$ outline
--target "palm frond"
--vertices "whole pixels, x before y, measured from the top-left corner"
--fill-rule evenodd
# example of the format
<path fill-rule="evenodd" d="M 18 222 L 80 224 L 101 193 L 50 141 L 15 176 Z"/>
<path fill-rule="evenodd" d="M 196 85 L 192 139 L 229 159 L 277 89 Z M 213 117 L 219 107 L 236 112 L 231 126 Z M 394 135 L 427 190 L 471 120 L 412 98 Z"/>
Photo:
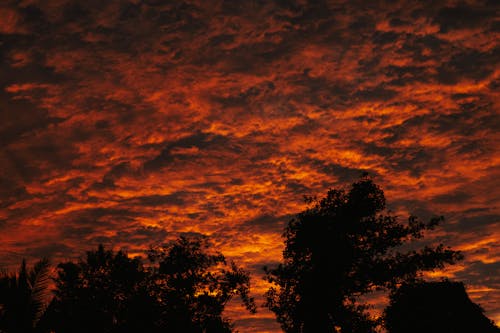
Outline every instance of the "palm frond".
<path fill-rule="evenodd" d="M 50 263 L 47 258 L 43 258 L 34 265 L 33 269 L 29 272 L 28 277 L 28 281 L 30 288 L 31 295 L 30 300 L 33 313 L 33 327 L 35 327 L 38 322 L 45 311 L 46 310 L 48 293 L 49 293 L 50 275 Z"/>

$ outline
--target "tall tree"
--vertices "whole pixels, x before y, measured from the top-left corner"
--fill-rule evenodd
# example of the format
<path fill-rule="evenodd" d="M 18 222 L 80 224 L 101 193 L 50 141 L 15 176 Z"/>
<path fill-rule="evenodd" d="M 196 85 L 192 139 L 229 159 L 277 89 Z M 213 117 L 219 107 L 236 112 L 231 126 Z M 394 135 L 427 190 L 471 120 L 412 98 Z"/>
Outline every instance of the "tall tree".
<path fill-rule="evenodd" d="M 500 328 L 484 315 L 482 308 L 471 301 L 467 294 L 463 283 L 446 281 L 426 282 L 420 281 L 412 283 L 406 283 L 390 294 L 390 305 L 385 309 L 385 325 L 389 333 L 467 333 L 471 332 L 492 333 L 500 333 Z"/>
<path fill-rule="evenodd" d="M 12 273 L 4 272 L 0 274 L 0 332 L 4 331 L 10 333 L 22 333 L 39 332 L 41 330 L 38 324 L 45 312 L 49 294 L 50 270 L 49 260 L 44 258 L 34 264 L 31 269 L 28 268 L 24 259 L 17 273 Z"/>
<path fill-rule="evenodd" d="M 398 248 L 409 241 L 423 237 L 424 230 L 433 230 L 443 218 L 434 218 L 425 224 L 411 215 L 407 224 L 400 223 L 396 216 L 385 210 L 386 202 L 383 192 L 369 177 L 364 176 L 347 191 L 335 189 L 329 190 L 326 196 L 320 200 L 309 198 L 310 207 L 299 214 L 289 222 L 284 233 L 285 241 L 285 249 L 283 253 L 283 263 L 272 269 L 265 268 L 267 280 L 274 285 L 266 293 L 267 300 L 266 306 L 276 314 L 278 320 L 285 332 L 324 332 L 373 332 L 378 323 L 366 313 L 366 306 L 359 301 L 358 297 L 374 290 L 394 287 L 402 282 L 417 277 L 421 272 L 442 267 L 446 264 L 451 264 L 462 258 L 459 253 L 440 245 L 433 247 L 427 246 L 417 250 L 402 252 Z"/>

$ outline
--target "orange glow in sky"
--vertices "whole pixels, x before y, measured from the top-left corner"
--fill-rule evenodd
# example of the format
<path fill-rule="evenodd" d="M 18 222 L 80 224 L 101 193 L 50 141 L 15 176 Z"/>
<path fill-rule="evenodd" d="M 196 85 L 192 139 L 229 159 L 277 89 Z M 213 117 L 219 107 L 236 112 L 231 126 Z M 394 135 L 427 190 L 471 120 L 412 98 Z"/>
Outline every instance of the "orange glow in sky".
<path fill-rule="evenodd" d="M 208 233 L 220 251 L 252 272 L 254 293 L 260 303 L 266 287 L 261 267 L 281 261 L 282 231 L 291 216 L 304 208 L 303 195 L 322 195 L 330 187 L 347 186 L 367 170 L 384 190 L 391 210 L 404 219 L 411 213 L 424 219 L 441 214 L 447 218 L 442 227 L 427 235 L 426 241 L 443 242 L 464 252 L 465 260 L 445 273 L 465 283 L 473 300 L 485 307 L 487 316 L 500 323 L 500 302 L 499 119 L 500 58 L 498 8 L 492 1 L 382 2 L 350 1 L 181 1 L 123 0 L 117 1 L 9 0 L 0 2 L 0 256 L 0 268 L 14 267 L 23 257 L 33 260 L 47 255 L 56 260 L 75 258 L 100 243 L 138 254 L 150 245 L 172 239 L 182 232 Z M 256 315 L 245 314 L 236 306 L 227 310 L 241 332 L 280 332 L 272 314 L 261 308 Z M 428 275 L 439 278 L 443 271 Z"/>

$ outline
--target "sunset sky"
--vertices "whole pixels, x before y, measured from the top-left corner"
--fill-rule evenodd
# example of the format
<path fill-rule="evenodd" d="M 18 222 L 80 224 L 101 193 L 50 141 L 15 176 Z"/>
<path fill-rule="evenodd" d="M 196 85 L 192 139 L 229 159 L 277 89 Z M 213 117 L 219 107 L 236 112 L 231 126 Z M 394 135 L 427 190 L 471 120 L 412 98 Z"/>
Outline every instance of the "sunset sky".
<path fill-rule="evenodd" d="M 427 241 L 442 242 L 464 252 L 465 260 L 447 270 L 446 276 L 464 282 L 472 299 L 487 309 L 486 316 L 500 323 L 499 93 L 500 89 L 499 1 L 276 1 L 48 0 L 1 0 L 0 9 L 0 268 L 12 268 L 24 257 L 31 260 L 47 255 L 55 262 L 76 257 L 100 243 L 136 255 L 149 246 L 170 240 L 183 231 L 209 234 L 219 250 L 252 272 L 254 293 L 261 304 L 265 286 L 261 267 L 279 262 L 284 243 L 281 234 L 290 217 L 304 208 L 303 195 L 323 195 L 330 187 L 347 187 L 366 170 L 385 192 L 390 207 L 404 222 L 410 213 L 426 219 L 434 215 L 445 215 L 444 225 L 426 237 Z M 241 332 L 280 332 L 272 314 L 262 309 L 254 316 L 236 307 L 228 311 Z"/>

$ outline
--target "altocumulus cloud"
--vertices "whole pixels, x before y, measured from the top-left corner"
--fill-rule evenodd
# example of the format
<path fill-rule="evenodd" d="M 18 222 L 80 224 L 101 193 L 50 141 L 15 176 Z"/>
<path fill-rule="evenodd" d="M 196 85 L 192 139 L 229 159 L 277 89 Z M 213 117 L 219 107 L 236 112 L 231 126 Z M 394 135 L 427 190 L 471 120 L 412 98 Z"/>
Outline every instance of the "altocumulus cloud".
<path fill-rule="evenodd" d="M 8 0 L 0 3 L 0 164 L 0 235 L 2 263 L 16 265 L 20 256 L 52 255 L 56 258 L 75 256 L 102 241 L 138 253 L 152 243 L 159 243 L 186 232 L 211 234 L 217 246 L 230 257 L 240 261 L 255 274 L 256 294 L 264 290 L 258 266 L 279 260 L 282 248 L 281 229 L 289 218 L 303 207 L 302 194 L 320 195 L 329 187 L 346 185 L 366 170 L 385 188 L 391 208 L 402 216 L 412 213 L 447 215 L 444 231 L 429 236 L 430 242 L 443 240 L 464 251 L 466 260 L 449 274 L 466 282 L 473 298 L 483 304 L 491 318 L 500 321 L 498 268 L 499 210 L 497 141 L 498 117 L 498 4 L 493 1 L 387 2 L 345 1 L 130 1 Z M 270 313 L 263 312 L 252 318 L 241 317 L 237 324 L 241 332 L 278 331 Z"/>

